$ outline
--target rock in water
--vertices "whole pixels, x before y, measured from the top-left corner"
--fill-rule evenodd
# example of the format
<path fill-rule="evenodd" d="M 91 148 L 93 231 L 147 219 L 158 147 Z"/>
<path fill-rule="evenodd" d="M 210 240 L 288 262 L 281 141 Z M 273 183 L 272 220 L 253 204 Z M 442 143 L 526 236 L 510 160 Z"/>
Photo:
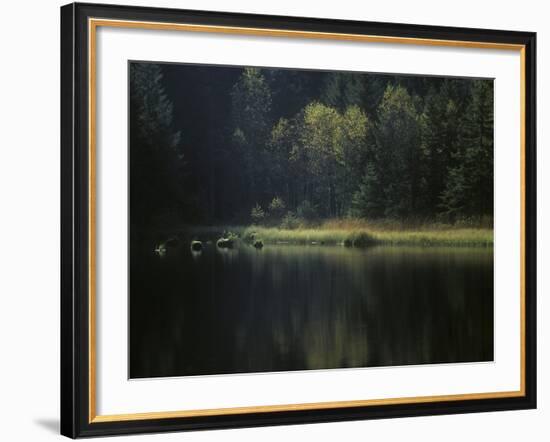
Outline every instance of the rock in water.
<path fill-rule="evenodd" d="M 224 238 L 219 238 L 216 244 L 220 248 L 232 248 L 233 246 L 233 241 L 232 239 Z"/>
<path fill-rule="evenodd" d="M 164 244 L 159 244 L 154 250 L 154 251 L 157 255 L 161 257 L 165 256 L 167 250 Z"/>
<path fill-rule="evenodd" d="M 191 242 L 191 250 L 194 251 L 199 252 L 197 251 L 202 251 L 203 246 L 201 241 L 195 240 Z"/>
<path fill-rule="evenodd" d="M 264 244 L 263 245 L 263 241 L 260 239 L 258 239 L 254 241 L 253 246 L 257 249 L 262 249 Z"/>

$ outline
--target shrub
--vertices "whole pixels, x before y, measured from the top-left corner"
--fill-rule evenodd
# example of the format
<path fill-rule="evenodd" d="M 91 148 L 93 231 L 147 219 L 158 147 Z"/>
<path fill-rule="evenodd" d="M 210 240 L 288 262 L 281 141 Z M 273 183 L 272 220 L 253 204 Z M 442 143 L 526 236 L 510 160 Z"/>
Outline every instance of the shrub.
<path fill-rule="evenodd" d="M 291 211 L 289 211 L 282 219 L 280 227 L 284 229 L 288 229 L 291 230 L 296 229 L 302 227 L 303 223 L 303 220 L 298 217 L 297 217 L 295 213 Z"/>
<path fill-rule="evenodd" d="M 236 241 L 239 237 L 240 236 L 236 233 L 229 231 L 224 231 L 223 237 L 230 241 Z"/>
<path fill-rule="evenodd" d="M 244 231 L 243 236 L 243 240 L 249 243 L 253 242 L 256 238 L 256 234 L 255 230 L 251 229 L 252 228 L 248 228 Z"/>
<path fill-rule="evenodd" d="M 274 219 L 280 219 L 283 215 L 285 211 L 286 207 L 286 205 L 283 200 L 283 199 L 277 196 L 273 198 L 273 199 L 269 205 L 269 209 L 270 217 Z"/>
<path fill-rule="evenodd" d="M 366 232 L 352 232 L 345 238 L 343 242 L 344 246 L 349 247 L 367 247 L 376 244 L 376 240 L 373 236 Z"/>
<path fill-rule="evenodd" d="M 375 239 L 369 234 L 365 232 L 360 232 L 354 237 L 353 242 L 353 246 L 356 247 L 365 247 L 376 244 L 375 243 Z"/>
<path fill-rule="evenodd" d="M 257 204 L 252 208 L 251 212 L 251 216 L 253 223 L 258 224 L 259 224 L 263 221 L 265 217 L 265 213 L 261 206 Z"/>

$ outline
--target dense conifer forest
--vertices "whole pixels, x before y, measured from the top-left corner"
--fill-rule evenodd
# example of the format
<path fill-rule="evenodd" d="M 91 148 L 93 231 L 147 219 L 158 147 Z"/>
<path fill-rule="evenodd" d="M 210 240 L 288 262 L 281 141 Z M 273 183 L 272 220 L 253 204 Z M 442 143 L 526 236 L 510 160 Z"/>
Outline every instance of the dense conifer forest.
<path fill-rule="evenodd" d="M 469 79 L 363 73 L 142 63 L 130 63 L 130 220 L 135 228 L 147 228 L 167 222 L 189 225 L 276 225 L 291 229 L 325 220 L 387 220 L 405 223 L 419 222 L 491 226 L 493 210 L 493 81 L 489 79 Z"/>

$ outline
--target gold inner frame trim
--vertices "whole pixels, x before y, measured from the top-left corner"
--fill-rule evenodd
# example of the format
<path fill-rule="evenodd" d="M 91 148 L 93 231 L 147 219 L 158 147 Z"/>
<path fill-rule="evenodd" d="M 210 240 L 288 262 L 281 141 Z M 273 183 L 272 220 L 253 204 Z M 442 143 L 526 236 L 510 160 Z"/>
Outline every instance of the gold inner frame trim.
<path fill-rule="evenodd" d="M 89 130 L 89 171 L 89 287 L 89 407 L 88 420 L 92 423 L 224 415 L 235 415 L 251 413 L 310 410 L 435 402 L 523 397 L 526 391 L 525 376 L 525 224 L 525 131 L 526 127 L 525 114 L 526 99 L 525 58 L 525 45 L 513 44 L 451 40 L 336 33 L 224 26 L 101 19 L 89 18 L 88 22 L 89 52 L 88 56 Z M 516 391 L 507 391 L 428 396 L 309 403 L 222 408 L 102 415 L 96 415 L 96 215 L 96 32 L 98 26 L 107 27 L 226 34 L 315 39 L 377 43 L 451 47 L 518 51 L 520 55 L 520 180 L 521 207 L 520 248 L 520 389 Z"/>

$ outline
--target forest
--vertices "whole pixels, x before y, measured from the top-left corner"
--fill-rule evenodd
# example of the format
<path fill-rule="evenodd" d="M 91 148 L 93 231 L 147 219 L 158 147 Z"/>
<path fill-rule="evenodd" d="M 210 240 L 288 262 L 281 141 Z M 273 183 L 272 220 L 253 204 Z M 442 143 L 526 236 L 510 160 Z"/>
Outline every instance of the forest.
<path fill-rule="evenodd" d="M 443 225 L 448 228 L 479 227 L 491 229 L 493 217 L 493 80 L 367 73 L 134 62 L 129 64 L 130 118 L 130 223 L 133 232 L 184 226 L 263 226 L 291 230 L 313 228 L 327 223 L 333 226 L 360 225 L 367 222 L 398 226 Z"/>

